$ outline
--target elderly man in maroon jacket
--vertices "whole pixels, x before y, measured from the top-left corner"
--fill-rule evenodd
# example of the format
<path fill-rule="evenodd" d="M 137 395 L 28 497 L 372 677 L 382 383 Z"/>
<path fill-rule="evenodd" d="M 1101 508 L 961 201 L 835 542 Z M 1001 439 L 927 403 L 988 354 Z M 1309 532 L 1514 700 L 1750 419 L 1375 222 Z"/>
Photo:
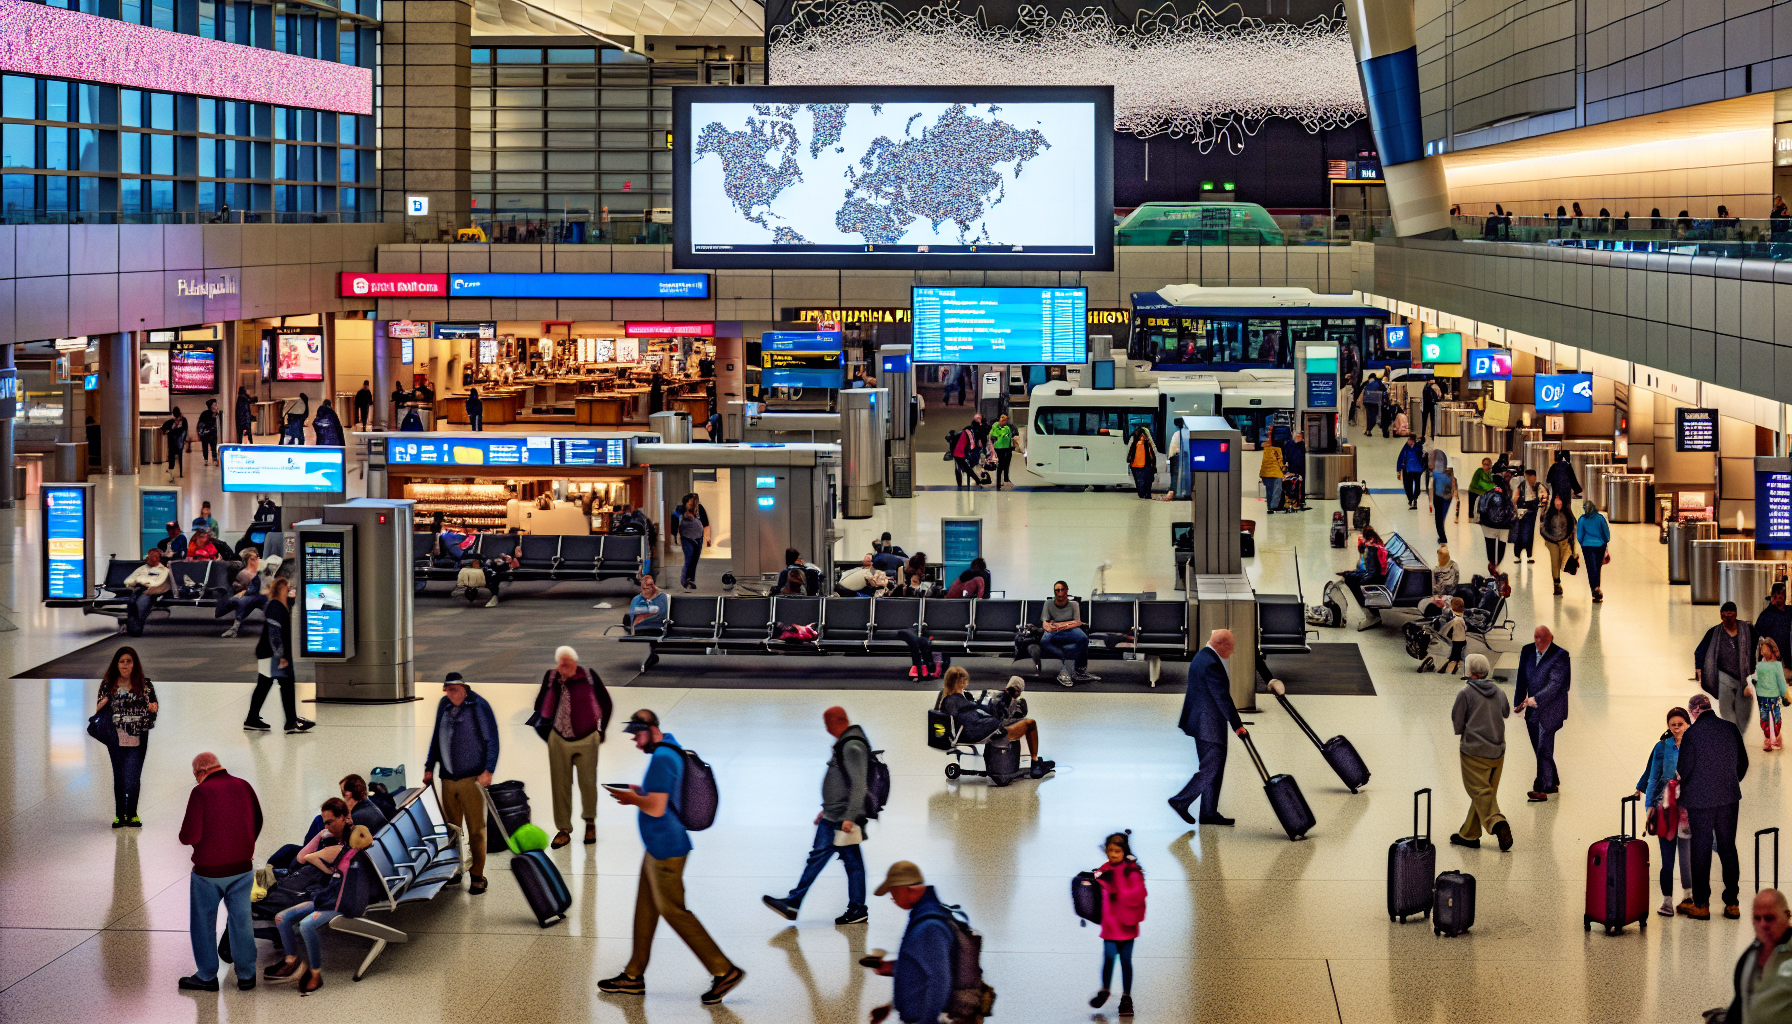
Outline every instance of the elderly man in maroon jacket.
<path fill-rule="evenodd" d="M 193 847 L 190 887 L 190 931 L 197 971 L 179 980 L 179 989 L 218 992 L 217 908 L 220 901 L 226 905 L 228 937 L 239 990 L 255 988 L 256 955 L 250 909 L 255 843 L 264 821 L 253 786 L 225 771 L 214 753 L 206 752 L 195 757 L 191 766 L 197 783 L 190 796 L 180 833 L 180 843 Z"/>

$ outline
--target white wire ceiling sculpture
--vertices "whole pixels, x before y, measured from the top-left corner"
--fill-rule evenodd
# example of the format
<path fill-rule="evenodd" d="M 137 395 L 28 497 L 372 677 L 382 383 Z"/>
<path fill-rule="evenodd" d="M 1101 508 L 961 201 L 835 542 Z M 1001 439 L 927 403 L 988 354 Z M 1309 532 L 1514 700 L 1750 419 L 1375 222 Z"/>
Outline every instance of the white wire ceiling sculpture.
<path fill-rule="evenodd" d="M 1321 16 L 1304 24 L 1270 23 L 1240 15 L 1236 3 L 1216 12 L 1204 3 L 1192 14 L 1180 15 L 1172 4 L 1139 13 L 1133 25 L 1116 24 L 1105 9 L 1092 7 L 1055 16 L 1043 7 L 1021 5 L 1014 27 L 984 25 L 980 10 L 965 11 L 953 0 L 907 12 L 877 0 L 806 0 L 793 5 L 791 17 L 768 32 L 770 82 L 777 85 L 1042 84 L 1114 85 L 1116 130 L 1142 137 L 1190 138 L 1204 154 L 1222 141 L 1233 154 L 1272 117 L 1295 121 L 1311 133 L 1348 125 L 1367 116 L 1344 18 Z"/>

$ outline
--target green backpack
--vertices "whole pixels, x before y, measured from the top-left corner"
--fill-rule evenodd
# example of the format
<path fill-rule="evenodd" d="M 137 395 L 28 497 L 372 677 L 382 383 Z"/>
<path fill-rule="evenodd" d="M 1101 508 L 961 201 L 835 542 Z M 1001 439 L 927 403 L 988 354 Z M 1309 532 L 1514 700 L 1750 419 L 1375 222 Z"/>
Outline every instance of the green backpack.
<path fill-rule="evenodd" d="M 531 851 L 548 849 L 550 844 L 549 836 L 541 827 L 533 823 L 525 823 L 510 834 L 508 846 L 512 853 L 520 854 Z"/>

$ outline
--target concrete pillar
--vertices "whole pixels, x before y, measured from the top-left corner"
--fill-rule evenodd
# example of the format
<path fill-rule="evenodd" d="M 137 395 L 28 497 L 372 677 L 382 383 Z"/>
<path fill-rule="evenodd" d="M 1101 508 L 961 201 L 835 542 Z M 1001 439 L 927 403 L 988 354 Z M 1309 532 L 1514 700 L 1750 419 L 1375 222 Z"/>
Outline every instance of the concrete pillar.
<path fill-rule="evenodd" d="M 14 489 L 15 439 L 15 418 L 9 417 L 0 421 L 0 508 L 14 508 L 17 496 Z M 14 344 L 0 345 L 0 369 L 12 369 L 16 368 Z"/>
<path fill-rule="evenodd" d="M 102 425 L 102 467 L 108 475 L 136 475 L 139 471 L 139 454 L 136 339 L 132 332 L 99 336 L 101 368 L 97 400 L 106 410 L 105 421 Z M 84 424 L 84 404 L 78 422 Z"/>
<path fill-rule="evenodd" d="M 399 359 L 401 342 L 387 337 L 387 321 L 381 320 L 376 322 L 373 335 L 372 368 L 374 400 L 372 419 L 374 427 L 384 429 L 396 429 L 398 422 L 397 412 L 392 406 L 390 395 L 393 383 L 399 379 L 402 369 Z"/>
<path fill-rule="evenodd" d="M 452 241 L 456 229 L 470 224 L 470 43 L 473 5 L 469 0 L 393 0 L 382 7 L 383 27 L 381 51 L 381 183 L 386 217 L 404 222 L 406 242 Z M 424 217 L 407 216 L 408 197 L 427 198 L 430 212 Z"/>
<path fill-rule="evenodd" d="M 1397 236 L 1448 235 L 1450 225 L 1447 186 L 1441 157 L 1425 155 L 1422 122 L 1413 0 L 1345 0 L 1346 15 L 1384 176 Z"/>

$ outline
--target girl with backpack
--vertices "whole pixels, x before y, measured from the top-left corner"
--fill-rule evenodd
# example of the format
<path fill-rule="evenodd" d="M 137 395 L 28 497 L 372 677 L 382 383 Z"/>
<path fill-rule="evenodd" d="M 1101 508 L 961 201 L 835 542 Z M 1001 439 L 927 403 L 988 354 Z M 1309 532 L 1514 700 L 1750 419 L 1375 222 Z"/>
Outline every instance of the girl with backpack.
<path fill-rule="evenodd" d="M 1496 481 L 1493 487 L 1482 495 L 1477 516 L 1481 526 L 1488 558 L 1489 575 L 1497 575 L 1505 554 L 1511 528 L 1517 520 L 1517 511 L 1502 484 Z"/>
<path fill-rule="evenodd" d="M 1133 979 L 1132 948 L 1146 914 L 1147 892 L 1143 872 L 1130 848 L 1130 830 L 1109 835 L 1104 842 L 1105 861 L 1092 871 L 1101 889 L 1101 918 L 1100 933 L 1103 943 L 1101 974 L 1101 988 L 1088 1003 L 1093 1008 L 1101 1008 L 1109 998 L 1114 962 L 1118 960 L 1121 968 L 1122 992 L 1117 1010 L 1120 1017 L 1129 1017 L 1135 1013 L 1130 990 Z"/>

